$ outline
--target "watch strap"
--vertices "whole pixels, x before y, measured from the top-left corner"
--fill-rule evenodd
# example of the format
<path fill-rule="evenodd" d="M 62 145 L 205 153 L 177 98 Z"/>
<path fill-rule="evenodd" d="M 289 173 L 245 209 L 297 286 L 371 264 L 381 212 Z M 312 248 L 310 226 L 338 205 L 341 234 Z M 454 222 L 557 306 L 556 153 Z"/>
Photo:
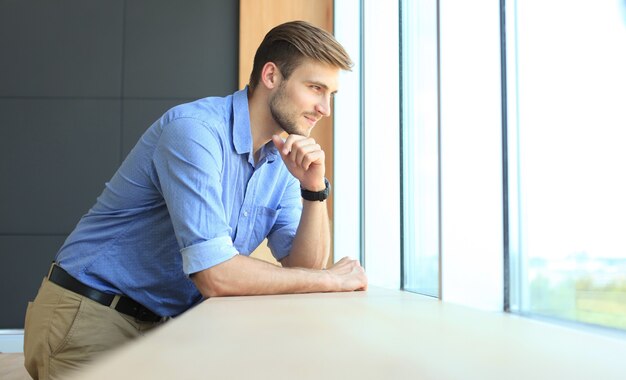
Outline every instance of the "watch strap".
<path fill-rule="evenodd" d="M 324 178 L 325 185 L 325 189 L 321 191 L 316 192 L 307 190 L 301 187 L 301 194 L 302 198 L 308 201 L 322 201 L 326 200 L 329 196 L 331 187 L 328 179 Z"/>

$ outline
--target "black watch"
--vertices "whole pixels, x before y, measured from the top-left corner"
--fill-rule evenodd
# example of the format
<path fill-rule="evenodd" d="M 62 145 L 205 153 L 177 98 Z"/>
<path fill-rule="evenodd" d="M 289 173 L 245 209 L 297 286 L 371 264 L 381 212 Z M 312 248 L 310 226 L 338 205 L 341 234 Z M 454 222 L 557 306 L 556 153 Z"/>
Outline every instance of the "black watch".
<path fill-rule="evenodd" d="M 326 200 L 329 196 L 331 187 L 329 182 L 325 177 L 324 179 L 325 185 L 325 189 L 321 191 L 315 192 L 311 191 L 301 188 L 301 194 L 302 198 L 308 201 L 322 201 Z"/>

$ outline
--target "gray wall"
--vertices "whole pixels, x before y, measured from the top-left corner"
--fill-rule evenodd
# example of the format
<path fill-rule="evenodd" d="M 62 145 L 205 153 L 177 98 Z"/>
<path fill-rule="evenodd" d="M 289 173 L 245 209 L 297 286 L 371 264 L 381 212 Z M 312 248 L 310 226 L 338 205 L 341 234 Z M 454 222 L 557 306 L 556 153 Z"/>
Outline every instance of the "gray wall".
<path fill-rule="evenodd" d="M 55 254 L 80 217 L 91 207 L 107 181 L 146 128 L 171 106 L 206 96 L 230 94 L 237 89 L 238 58 L 238 0 L 203 0 L 185 1 L 163 0 L 0 0 L 0 328 L 22 328 L 26 304 L 35 294 Z"/>

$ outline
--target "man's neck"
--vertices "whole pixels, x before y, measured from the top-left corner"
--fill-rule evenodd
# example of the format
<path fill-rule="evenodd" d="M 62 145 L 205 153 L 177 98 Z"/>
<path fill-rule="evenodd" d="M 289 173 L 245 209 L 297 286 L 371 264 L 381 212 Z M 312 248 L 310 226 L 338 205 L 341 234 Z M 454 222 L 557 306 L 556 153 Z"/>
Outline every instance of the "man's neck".
<path fill-rule="evenodd" d="M 253 151 L 255 162 L 258 162 L 261 148 L 270 141 L 273 135 L 283 131 L 279 128 L 271 115 L 268 104 L 269 103 L 267 94 L 263 92 L 263 89 L 258 88 L 251 94 L 248 88 L 248 103 L 250 118 L 250 125 L 253 144 Z"/>

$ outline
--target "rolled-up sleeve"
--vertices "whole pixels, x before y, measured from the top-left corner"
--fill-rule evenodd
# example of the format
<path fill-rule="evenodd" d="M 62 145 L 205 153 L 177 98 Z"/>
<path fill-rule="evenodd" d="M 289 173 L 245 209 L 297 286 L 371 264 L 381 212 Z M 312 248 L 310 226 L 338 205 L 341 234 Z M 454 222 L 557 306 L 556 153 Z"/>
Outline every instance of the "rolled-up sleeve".
<path fill-rule="evenodd" d="M 210 128 L 201 121 L 193 118 L 179 118 L 165 125 L 153 155 L 153 162 L 157 176 L 156 184 L 163 196 L 169 212 L 182 257 L 184 274 L 188 275 L 211 267 L 230 259 L 238 253 L 234 247 L 231 236 L 231 229 L 225 219 L 224 207 L 221 201 L 222 190 L 221 175 L 223 160 L 221 140 L 214 129 Z"/>

